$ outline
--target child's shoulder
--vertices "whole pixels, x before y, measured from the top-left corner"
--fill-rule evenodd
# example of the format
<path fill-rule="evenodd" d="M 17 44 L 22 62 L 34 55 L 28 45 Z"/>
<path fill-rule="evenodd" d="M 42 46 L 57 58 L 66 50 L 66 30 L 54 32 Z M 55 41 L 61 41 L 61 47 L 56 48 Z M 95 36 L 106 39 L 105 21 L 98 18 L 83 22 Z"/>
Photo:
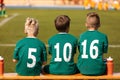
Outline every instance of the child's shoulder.
<path fill-rule="evenodd" d="M 26 39 L 27 38 L 23 38 L 19 40 L 18 39 L 17 43 L 20 43 L 25 41 Z"/>
<path fill-rule="evenodd" d="M 80 34 L 80 35 L 93 34 L 99 34 L 104 36 L 108 36 L 106 34 L 97 30 L 91 31 L 87 30 L 89 31 L 86 31 Z"/>
<path fill-rule="evenodd" d="M 41 41 L 41 40 L 37 38 L 32 38 L 26 37 L 21 39 L 16 43 L 23 43 L 30 42 L 34 42 L 43 43 L 43 41 Z"/>
<path fill-rule="evenodd" d="M 87 33 L 90 31 L 86 31 L 84 32 L 83 32 L 79 35 L 82 36 L 90 33 Z"/>
<path fill-rule="evenodd" d="M 51 35 L 53 36 L 49 37 L 49 41 L 50 40 L 57 37 L 58 35 L 59 34 L 54 34 L 56 35 Z"/>
<path fill-rule="evenodd" d="M 67 34 L 71 36 L 71 38 L 75 39 L 76 40 L 77 40 L 76 36 L 75 36 L 72 34 Z"/>
<path fill-rule="evenodd" d="M 107 35 L 105 33 L 98 31 L 97 32 L 99 35 L 107 37 Z"/>
<path fill-rule="evenodd" d="M 33 38 L 37 41 L 36 42 L 44 45 L 44 43 L 41 39 L 37 38 Z"/>
<path fill-rule="evenodd" d="M 49 42 L 50 40 L 63 39 L 67 39 L 65 38 L 70 39 L 77 39 L 74 35 L 67 33 L 65 34 L 56 34 L 49 38 Z"/>

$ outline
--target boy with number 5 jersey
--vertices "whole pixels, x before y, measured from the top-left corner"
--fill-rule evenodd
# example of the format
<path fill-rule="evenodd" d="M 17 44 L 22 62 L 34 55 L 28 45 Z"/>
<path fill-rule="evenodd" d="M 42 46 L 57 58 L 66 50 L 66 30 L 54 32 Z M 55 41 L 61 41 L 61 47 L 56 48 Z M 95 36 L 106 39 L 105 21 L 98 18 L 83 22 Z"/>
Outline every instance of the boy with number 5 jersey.
<path fill-rule="evenodd" d="M 99 15 L 94 12 L 91 12 L 87 14 L 86 22 L 86 26 L 88 30 L 89 31 L 87 31 L 80 35 L 79 42 L 78 47 L 79 45 L 79 50 L 80 54 L 79 54 L 77 66 L 78 66 L 79 70 L 82 73 L 80 74 L 89 75 L 101 75 L 106 73 L 106 65 L 104 61 L 103 60 L 103 53 L 107 53 L 108 47 L 108 40 L 106 35 L 98 31 L 98 29 L 100 26 L 100 20 Z"/>
<path fill-rule="evenodd" d="M 74 62 L 74 56 L 76 52 L 77 43 L 77 39 L 72 35 L 68 34 L 70 25 L 70 18 L 68 16 L 64 15 L 62 15 L 58 16 L 55 20 L 55 26 L 58 32 L 59 33 L 53 36 L 48 40 L 49 48 L 48 47 L 49 51 L 49 54 L 51 54 L 51 59 L 50 64 L 44 67 L 44 71 L 47 73 L 53 74 L 64 75 L 75 74 L 77 72 L 77 68 L 75 63 Z"/>
<path fill-rule="evenodd" d="M 35 76 L 40 75 L 41 71 L 42 64 L 43 66 L 46 62 L 47 58 L 46 48 L 43 42 L 41 41 L 37 38 L 36 37 L 38 33 L 39 27 L 38 21 L 35 19 L 31 18 L 27 18 L 26 21 L 25 25 L 25 29 L 24 31 L 27 35 L 27 37 L 22 39 L 23 40 L 20 40 L 16 45 L 16 49 L 15 47 L 13 58 L 13 62 L 17 62 L 16 67 L 16 72 L 19 74 L 17 75 L 28 76 Z"/>

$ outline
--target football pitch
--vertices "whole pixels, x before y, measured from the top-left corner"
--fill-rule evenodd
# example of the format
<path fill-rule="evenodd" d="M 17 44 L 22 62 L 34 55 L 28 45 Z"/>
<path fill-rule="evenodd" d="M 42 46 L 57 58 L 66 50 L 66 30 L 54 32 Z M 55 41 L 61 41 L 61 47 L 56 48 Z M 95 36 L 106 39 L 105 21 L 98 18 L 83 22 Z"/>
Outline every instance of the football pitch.
<path fill-rule="evenodd" d="M 101 26 L 98 30 L 106 34 L 107 34 L 109 41 L 109 45 L 108 54 L 104 54 L 104 58 L 106 58 L 110 56 L 114 59 L 114 72 L 120 72 L 120 25 L 120 11 L 107 11 L 89 10 L 84 10 L 74 9 L 76 10 L 70 9 L 33 9 L 13 8 L 8 8 L 7 11 L 8 17 L 5 18 L 1 17 L 0 18 L 0 56 L 2 56 L 4 57 L 5 65 L 5 72 L 15 72 L 15 63 L 12 62 L 13 51 L 15 47 L 16 42 L 21 39 L 27 36 L 24 33 L 24 27 L 25 19 L 28 17 L 32 17 L 38 19 L 40 26 L 39 33 L 37 37 L 45 43 L 47 47 L 47 42 L 50 37 L 57 33 L 57 32 L 54 26 L 54 20 L 56 17 L 56 16 L 64 14 L 69 16 L 71 19 L 71 23 L 70 32 L 68 33 L 72 34 L 78 38 L 79 38 L 79 35 L 86 30 L 85 23 L 86 14 L 89 12 L 96 12 L 100 15 L 101 21 Z M 77 62 L 78 55 L 78 51 L 75 57 L 75 62 Z M 50 60 L 50 57 L 52 56 L 48 55 L 48 64 Z"/>

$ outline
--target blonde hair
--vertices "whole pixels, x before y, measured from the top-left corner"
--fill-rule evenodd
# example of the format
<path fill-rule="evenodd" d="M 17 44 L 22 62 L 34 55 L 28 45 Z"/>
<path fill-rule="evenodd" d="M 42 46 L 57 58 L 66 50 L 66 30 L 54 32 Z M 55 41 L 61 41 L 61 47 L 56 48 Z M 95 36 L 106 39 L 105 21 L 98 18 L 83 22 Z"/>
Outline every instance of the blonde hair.
<path fill-rule="evenodd" d="M 89 23 L 89 26 L 96 28 L 100 27 L 100 18 L 98 14 L 94 12 L 91 12 L 87 14 L 87 21 L 86 19 L 87 23 L 88 25 Z"/>
<path fill-rule="evenodd" d="M 30 33 L 36 36 L 38 34 L 39 26 L 38 21 L 36 19 L 32 18 L 28 18 L 30 17 L 26 18 L 25 27 L 25 32 L 26 34 Z"/>

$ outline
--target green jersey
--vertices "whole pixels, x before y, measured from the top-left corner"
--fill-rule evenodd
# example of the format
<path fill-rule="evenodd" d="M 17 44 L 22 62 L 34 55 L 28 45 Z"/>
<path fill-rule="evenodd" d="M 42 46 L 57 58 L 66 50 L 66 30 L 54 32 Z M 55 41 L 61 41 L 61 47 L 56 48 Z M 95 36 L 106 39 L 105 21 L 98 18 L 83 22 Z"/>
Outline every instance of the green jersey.
<path fill-rule="evenodd" d="M 86 31 L 85 33 L 81 34 L 79 41 L 79 45 L 77 46 L 79 46 L 79 50 L 80 54 L 79 53 L 78 61 L 77 65 L 81 73 L 87 75 L 101 75 L 105 73 L 106 71 L 106 66 L 103 60 L 103 53 L 107 53 L 108 45 L 108 40 L 106 35 L 97 31 L 97 30 L 93 31 Z"/>
<path fill-rule="evenodd" d="M 21 40 L 16 44 L 16 49 L 15 47 L 13 58 L 19 61 L 17 62 L 16 67 L 16 71 L 19 75 L 28 76 L 33 76 L 40 75 L 41 71 L 41 67 L 43 62 L 47 60 L 47 55 L 45 46 L 43 42 L 36 38 L 25 38 Z"/>
<path fill-rule="evenodd" d="M 77 43 L 77 39 L 73 36 L 69 34 L 65 33 L 60 33 L 55 35 L 51 38 L 50 38 L 48 42 L 49 46 L 49 52 L 52 56 L 50 63 L 50 65 L 49 70 L 51 74 L 62 74 L 60 75 L 67 74 L 65 75 L 70 74 L 74 74 L 76 71 L 76 66 L 74 62 L 74 55 L 76 52 Z"/>

